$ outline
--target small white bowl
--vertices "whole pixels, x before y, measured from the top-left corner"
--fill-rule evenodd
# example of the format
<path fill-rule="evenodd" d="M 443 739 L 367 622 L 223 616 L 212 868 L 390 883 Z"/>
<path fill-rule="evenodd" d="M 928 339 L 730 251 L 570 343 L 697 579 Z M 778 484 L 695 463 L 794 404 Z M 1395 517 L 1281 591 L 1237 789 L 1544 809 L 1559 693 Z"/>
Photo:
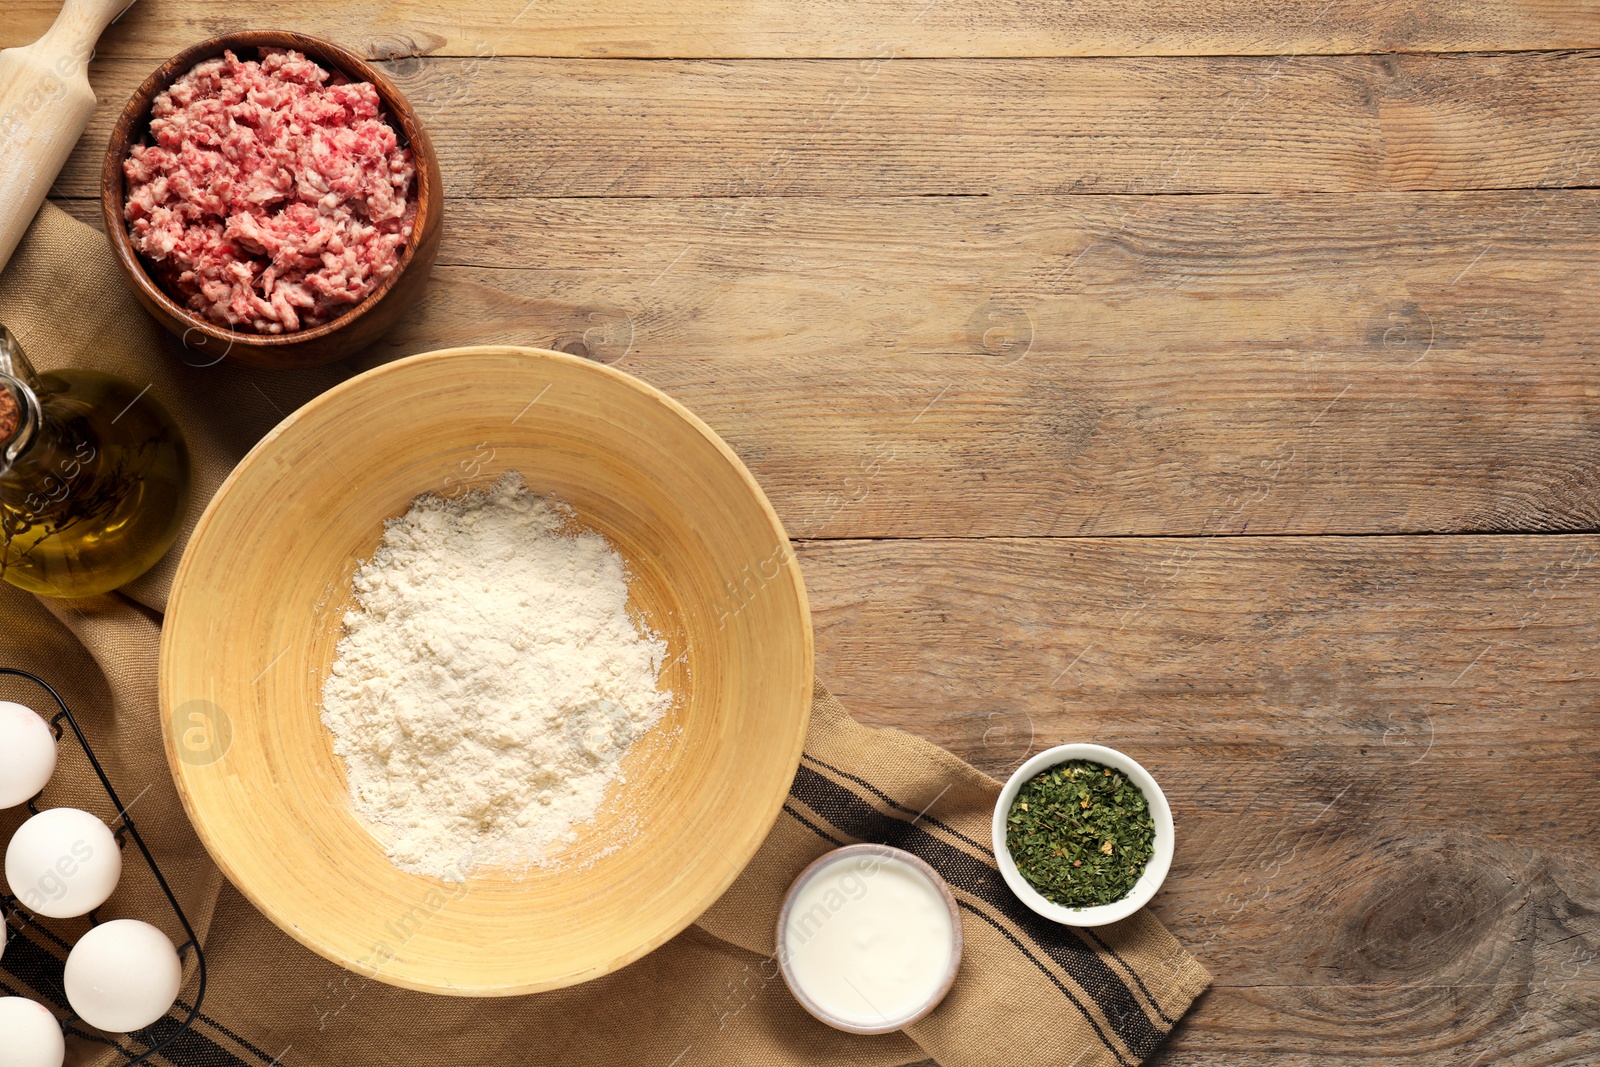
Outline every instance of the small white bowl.
<path fill-rule="evenodd" d="M 1098 927 L 1124 919 L 1148 903 L 1163 883 L 1171 865 L 1175 846 L 1174 827 L 1169 804 L 1153 777 L 1136 761 L 1117 750 L 1094 744 L 1080 743 L 1055 746 L 1032 757 L 1014 772 L 1003 787 L 992 820 L 993 847 L 1003 879 L 1020 900 L 1037 913 L 1056 922 L 1077 927 Z M 1088 760 L 1122 771 L 1144 793 L 1155 825 L 1154 852 L 1142 875 L 1126 897 L 1108 904 L 1085 908 L 1069 908 L 1047 901 L 1020 873 L 1006 845 L 1006 817 L 1022 785 L 1043 771 L 1070 760 Z"/>
<path fill-rule="evenodd" d="M 776 928 L 777 959 L 784 982 L 800 1005 L 816 1019 L 836 1029 L 853 1034 L 874 1035 L 898 1031 L 928 1015 L 941 1003 L 953 985 L 961 963 L 963 948 L 963 936 L 959 907 L 945 879 L 920 857 L 892 846 L 870 843 L 860 843 L 839 848 L 824 854 L 805 868 L 792 884 L 785 897 Z M 952 954 L 947 970 L 931 997 L 911 1012 L 878 1024 L 867 1025 L 834 1015 L 813 999 L 794 975 L 788 950 L 787 933 L 794 903 L 799 893 L 812 878 L 838 863 L 854 860 L 870 873 L 872 863 L 885 859 L 901 862 L 927 880 L 937 892 L 947 908 L 952 924 Z"/>

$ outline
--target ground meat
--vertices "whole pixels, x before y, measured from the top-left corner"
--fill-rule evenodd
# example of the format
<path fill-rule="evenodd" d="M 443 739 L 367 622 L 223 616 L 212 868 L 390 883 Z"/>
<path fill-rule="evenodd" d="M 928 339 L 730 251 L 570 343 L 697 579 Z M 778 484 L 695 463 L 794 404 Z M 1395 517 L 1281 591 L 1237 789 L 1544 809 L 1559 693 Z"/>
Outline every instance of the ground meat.
<path fill-rule="evenodd" d="M 128 186 L 125 216 L 134 248 L 156 265 L 155 273 L 178 302 L 218 325 L 278 334 L 326 322 L 366 297 L 396 266 L 414 225 L 413 158 L 382 114 L 375 86 L 334 76 L 297 51 L 262 49 L 260 61 L 241 61 L 231 52 L 197 65 L 154 100 L 150 130 L 154 144 L 136 145 L 124 165 Z"/>
<path fill-rule="evenodd" d="M 7 445 L 21 424 L 21 413 L 18 404 L 8 388 L 0 385 L 0 446 Z"/>

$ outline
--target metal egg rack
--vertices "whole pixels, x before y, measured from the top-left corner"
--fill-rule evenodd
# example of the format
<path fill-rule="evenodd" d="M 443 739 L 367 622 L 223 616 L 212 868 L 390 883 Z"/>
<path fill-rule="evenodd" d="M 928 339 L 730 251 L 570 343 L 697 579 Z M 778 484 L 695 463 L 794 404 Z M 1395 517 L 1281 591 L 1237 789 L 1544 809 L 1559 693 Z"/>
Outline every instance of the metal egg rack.
<path fill-rule="evenodd" d="M 126 1067 L 144 1063 L 184 1035 L 199 1015 L 206 988 L 206 962 L 197 936 L 154 858 L 66 702 L 53 687 L 37 675 L 16 668 L 0 667 L 0 676 L 20 677 L 46 691 L 59 710 L 47 719 L 59 744 L 69 732 L 82 750 L 117 814 L 112 826 L 114 836 L 126 854 L 128 841 L 132 842 L 153 875 L 188 939 L 176 948 L 182 960 L 192 952 L 197 966 L 198 981 L 192 1005 L 175 1004 L 188 1012 L 180 1021 L 169 1013 L 149 1027 L 126 1036 L 146 1046 L 146 1051 L 136 1054 L 122 1048 L 129 1057 Z M 68 951 L 71 944 L 33 918 L 16 898 L 0 888 L 0 911 L 8 941 L 30 928 L 36 930 L 50 944 Z M 94 1030 L 85 1028 L 68 1006 L 68 1016 L 62 1021 L 65 1032 L 94 1042 L 122 1046 Z M 26 810 L 38 815 L 37 796 L 27 801 Z M 93 909 L 87 917 L 92 927 L 101 921 Z M 0 956 L 0 972 L 6 969 L 6 960 Z"/>

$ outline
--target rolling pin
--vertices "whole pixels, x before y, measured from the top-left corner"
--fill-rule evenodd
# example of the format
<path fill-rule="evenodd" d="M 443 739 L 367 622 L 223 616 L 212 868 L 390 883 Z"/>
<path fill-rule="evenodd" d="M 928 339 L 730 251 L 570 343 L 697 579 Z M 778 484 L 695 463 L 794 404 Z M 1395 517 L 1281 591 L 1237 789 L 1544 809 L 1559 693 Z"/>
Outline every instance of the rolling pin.
<path fill-rule="evenodd" d="M 88 62 L 103 30 L 131 5 L 133 0 L 68 0 L 49 31 L 33 44 L 0 51 L 0 270 L 5 266 L 90 119 L 97 103 L 87 77 Z"/>

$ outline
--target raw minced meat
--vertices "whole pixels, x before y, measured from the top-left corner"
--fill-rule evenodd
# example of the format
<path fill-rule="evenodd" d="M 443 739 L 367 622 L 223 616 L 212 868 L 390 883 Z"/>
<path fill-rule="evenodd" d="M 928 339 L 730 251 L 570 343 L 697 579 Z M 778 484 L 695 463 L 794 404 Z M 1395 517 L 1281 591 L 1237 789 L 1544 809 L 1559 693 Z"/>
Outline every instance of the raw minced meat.
<path fill-rule="evenodd" d="M 278 334 L 326 322 L 366 297 L 395 269 L 414 223 L 413 158 L 382 114 L 375 86 L 334 76 L 298 51 L 262 49 L 260 61 L 239 59 L 231 52 L 198 64 L 153 101 L 150 129 L 154 144 L 134 146 L 124 166 L 128 187 L 125 215 L 134 248 L 152 262 L 169 292 L 189 309 L 220 325 Z"/>
<path fill-rule="evenodd" d="M 0 445 L 8 444 L 11 438 L 21 424 L 21 414 L 18 404 L 8 389 L 0 387 Z"/>

